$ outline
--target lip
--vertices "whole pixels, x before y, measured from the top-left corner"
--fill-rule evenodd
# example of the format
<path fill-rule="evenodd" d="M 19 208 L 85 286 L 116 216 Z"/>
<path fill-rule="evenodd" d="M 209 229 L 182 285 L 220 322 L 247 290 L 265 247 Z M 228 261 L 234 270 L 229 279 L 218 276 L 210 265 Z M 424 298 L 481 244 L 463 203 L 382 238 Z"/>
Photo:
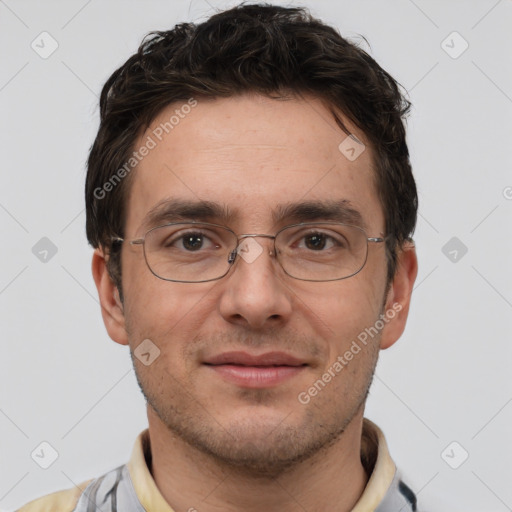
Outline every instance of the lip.
<path fill-rule="evenodd" d="M 258 355 L 251 354 L 239 351 L 222 353 L 207 359 L 203 364 L 214 371 L 225 380 L 232 382 L 242 387 L 251 388 L 263 388 L 272 387 L 282 383 L 303 371 L 308 366 L 306 362 L 284 352 L 269 352 Z"/>
<path fill-rule="evenodd" d="M 305 365 L 305 362 L 287 353 L 274 351 L 256 355 L 241 351 L 234 351 L 222 353 L 207 359 L 204 364 L 215 365 L 223 365 L 227 364 L 245 366 L 293 366 L 295 367 Z"/>

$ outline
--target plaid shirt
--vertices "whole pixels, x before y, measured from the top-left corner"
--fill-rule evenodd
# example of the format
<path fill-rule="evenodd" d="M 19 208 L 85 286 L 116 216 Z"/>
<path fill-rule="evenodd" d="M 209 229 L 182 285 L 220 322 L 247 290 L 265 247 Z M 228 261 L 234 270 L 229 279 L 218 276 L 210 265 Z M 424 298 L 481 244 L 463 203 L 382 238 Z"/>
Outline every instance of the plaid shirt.
<path fill-rule="evenodd" d="M 98 512 L 174 512 L 159 492 L 145 461 L 151 457 L 149 434 L 147 428 L 137 438 L 129 462 L 97 478 L 83 483 L 76 488 L 58 492 L 39 498 L 22 507 L 18 512 Z M 416 496 L 403 482 L 389 454 L 384 436 L 378 427 L 366 418 L 363 424 L 363 432 L 361 446 L 361 458 L 367 470 L 371 475 L 364 492 L 351 512 L 417 512 Z M 196 510 L 191 503 L 190 511 Z"/>

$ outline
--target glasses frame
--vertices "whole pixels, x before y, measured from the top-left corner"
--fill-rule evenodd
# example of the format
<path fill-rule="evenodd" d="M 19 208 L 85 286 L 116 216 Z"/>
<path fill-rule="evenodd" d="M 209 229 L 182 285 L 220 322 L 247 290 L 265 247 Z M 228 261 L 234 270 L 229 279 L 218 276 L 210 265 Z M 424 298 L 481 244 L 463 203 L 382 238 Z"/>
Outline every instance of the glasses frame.
<path fill-rule="evenodd" d="M 241 240 L 252 237 L 261 237 L 268 238 L 273 240 L 273 250 L 269 252 L 270 256 L 274 255 L 276 260 L 285 274 L 294 279 L 311 282 L 326 282 L 343 280 L 352 277 L 360 272 L 365 266 L 368 259 L 368 251 L 370 243 L 383 243 L 391 236 L 387 235 L 380 237 L 368 237 L 366 232 L 362 227 L 344 223 L 328 221 L 324 222 L 309 222 L 297 223 L 285 226 L 278 230 L 274 235 L 266 234 L 237 234 L 230 228 L 226 226 L 212 223 L 204 222 L 191 221 L 189 222 L 174 222 L 156 226 L 148 230 L 143 237 L 130 240 L 119 237 L 111 237 L 112 243 L 122 243 L 127 242 L 131 245 L 142 245 L 145 261 L 148 268 L 153 275 L 158 278 L 165 281 L 184 283 L 198 283 L 209 282 L 219 280 L 226 276 L 234 266 L 240 245 Z M 216 227 L 221 228 L 232 233 L 237 241 L 236 247 L 228 254 L 228 267 L 225 273 L 218 277 L 210 279 L 198 281 L 188 281 L 163 278 L 154 272 L 147 259 L 145 240 L 150 233 L 155 230 L 174 225 L 195 225 Z M 289 228 L 304 226 L 314 226 L 316 225 L 329 225 L 344 226 L 357 229 L 365 235 L 367 245 L 365 259 L 359 270 L 347 276 L 333 279 L 305 279 L 296 277 L 288 273 L 280 261 L 276 247 L 276 237 L 283 231 Z"/>

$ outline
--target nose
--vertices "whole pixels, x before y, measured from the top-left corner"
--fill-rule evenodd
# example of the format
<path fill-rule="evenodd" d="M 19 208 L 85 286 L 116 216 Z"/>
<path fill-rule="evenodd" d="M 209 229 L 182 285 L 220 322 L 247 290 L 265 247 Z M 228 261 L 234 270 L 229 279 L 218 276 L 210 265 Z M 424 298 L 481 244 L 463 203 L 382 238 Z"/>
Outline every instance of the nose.
<path fill-rule="evenodd" d="M 292 294 L 286 281 L 286 277 L 272 251 L 273 243 L 270 236 L 253 235 L 242 237 L 236 253 L 230 257 L 235 257 L 234 266 L 222 282 L 222 292 L 219 303 L 219 310 L 221 315 L 226 321 L 254 329 L 261 329 L 285 323 L 289 319 L 292 309 Z"/>

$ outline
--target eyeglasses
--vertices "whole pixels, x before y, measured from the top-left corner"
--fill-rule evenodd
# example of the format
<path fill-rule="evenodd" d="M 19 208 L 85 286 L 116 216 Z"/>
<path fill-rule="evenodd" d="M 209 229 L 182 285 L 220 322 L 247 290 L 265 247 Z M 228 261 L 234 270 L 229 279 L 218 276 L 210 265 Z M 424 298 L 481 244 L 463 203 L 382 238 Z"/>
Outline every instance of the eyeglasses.
<path fill-rule="evenodd" d="M 287 226 L 279 230 L 275 235 L 261 234 L 248 234 L 238 235 L 230 229 L 224 226 L 209 223 L 172 223 L 150 229 L 143 238 L 135 239 L 130 241 L 117 237 L 111 238 L 114 243 L 128 242 L 133 245 L 143 245 L 145 258 L 148 268 L 156 277 L 168 281 L 190 283 L 206 282 L 221 279 L 230 271 L 239 255 L 249 263 L 255 260 L 263 251 L 262 246 L 253 238 L 260 237 L 273 239 L 273 254 L 286 274 L 295 279 L 320 282 L 345 279 L 359 273 L 366 263 L 369 243 L 383 243 L 387 237 L 369 237 L 361 227 L 331 222 L 300 223 Z"/>

